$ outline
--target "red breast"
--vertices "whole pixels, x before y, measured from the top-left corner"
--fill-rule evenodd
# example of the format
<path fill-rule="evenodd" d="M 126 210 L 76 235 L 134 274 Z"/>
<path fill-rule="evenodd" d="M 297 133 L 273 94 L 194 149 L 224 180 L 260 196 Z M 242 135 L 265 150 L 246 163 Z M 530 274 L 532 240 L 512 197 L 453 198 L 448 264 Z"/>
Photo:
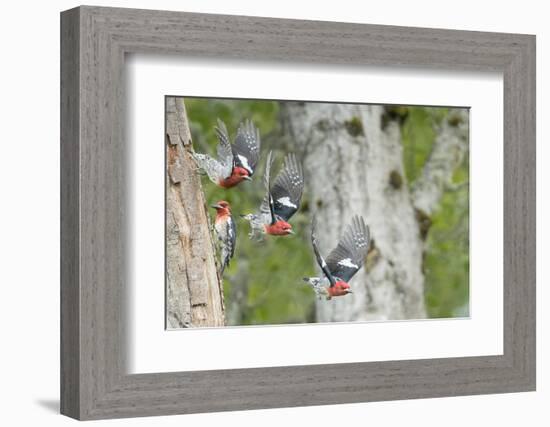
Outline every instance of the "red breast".
<path fill-rule="evenodd" d="M 225 221 L 230 217 L 230 212 L 227 210 L 219 210 L 216 215 L 216 217 L 215 222 L 217 223 Z"/>

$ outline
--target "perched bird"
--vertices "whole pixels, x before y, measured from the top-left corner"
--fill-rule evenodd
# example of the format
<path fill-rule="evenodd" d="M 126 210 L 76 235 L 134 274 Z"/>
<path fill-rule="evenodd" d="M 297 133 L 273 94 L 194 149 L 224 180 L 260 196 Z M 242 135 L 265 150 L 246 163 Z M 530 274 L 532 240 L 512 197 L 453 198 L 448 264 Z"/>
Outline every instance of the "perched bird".
<path fill-rule="evenodd" d="M 228 202 L 222 200 L 211 206 L 213 208 L 217 210 L 214 226 L 215 231 L 219 241 L 221 254 L 220 258 L 221 264 L 220 275 L 223 275 L 225 267 L 229 265 L 230 259 L 233 257 L 236 244 L 236 225 L 232 217 L 230 205 Z"/>
<path fill-rule="evenodd" d="M 205 154 L 191 153 L 200 170 L 206 173 L 212 182 L 223 188 L 230 188 L 236 186 L 244 180 L 250 180 L 253 174 L 259 158 L 260 150 L 260 136 L 259 131 L 250 120 L 248 120 L 240 124 L 233 144 L 231 144 L 226 126 L 224 122 L 218 119 L 215 130 L 219 141 L 217 148 L 217 159 Z"/>
<path fill-rule="evenodd" d="M 324 297 L 329 301 L 332 297 L 343 296 L 353 292 L 348 283 L 353 276 L 357 273 L 363 264 L 368 251 L 370 238 L 369 228 L 365 224 L 363 218 L 359 216 L 354 216 L 351 223 L 347 227 L 337 246 L 329 255 L 326 261 L 321 255 L 317 245 L 315 225 L 315 217 L 312 223 L 311 239 L 313 248 L 317 262 L 323 273 L 324 277 L 307 277 L 302 279 L 312 286 L 319 299 Z"/>
<path fill-rule="evenodd" d="M 272 162 L 272 152 L 269 152 L 266 164 L 266 168 L 264 176 L 264 180 L 266 188 L 266 194 L 260 207 L 260 211 L 254 214 L 243 215 L 242 217 L 250 222 L 251 230 L 249 237 L 266 234 L 279 236 L 283 236 L 294 233 L 291 225 L 287 222 L 299 209 L 304 183 L 302 167 L 297 161 L 294 154 L 289 154 L 285 157 L 283 169 L 280 171 L 275 180 L 272 187 L 270 183 L 270 173 Z"/>

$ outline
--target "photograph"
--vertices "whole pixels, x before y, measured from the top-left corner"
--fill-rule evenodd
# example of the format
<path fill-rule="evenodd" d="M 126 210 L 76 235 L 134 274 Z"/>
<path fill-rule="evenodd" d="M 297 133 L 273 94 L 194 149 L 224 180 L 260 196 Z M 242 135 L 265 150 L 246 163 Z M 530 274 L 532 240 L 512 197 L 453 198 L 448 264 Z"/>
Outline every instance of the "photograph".
<path fill-rule="evenodd" d="M 468 107 L 401 105 L 285 100 L 204 98 L 166 95 L 165 282 L 166 329 L 432 319 L 470 317 L 469 292 L 469 111 Z"/>

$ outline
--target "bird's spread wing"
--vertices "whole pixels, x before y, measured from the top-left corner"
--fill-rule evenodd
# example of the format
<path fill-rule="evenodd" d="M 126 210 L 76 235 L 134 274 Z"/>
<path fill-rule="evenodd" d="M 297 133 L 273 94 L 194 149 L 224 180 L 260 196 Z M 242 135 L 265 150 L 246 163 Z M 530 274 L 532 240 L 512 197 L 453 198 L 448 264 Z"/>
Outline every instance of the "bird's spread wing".
<path fill-rule="evenodd" d="M 250 176 L 252 176 L 254 172 L 260 156 L 260 136 L 258 128 L 255 127 L 251 120 L 247 120 L 240 124 L 237 133 L 232 149 L 233 162 L 237 166 L 242 167 L 248 171 Z"/>
<path fill-rule="evenodd" d="M 356 272 L 360 269 L 363 264 L 368 251 L 370 236 L 369 230 L 365 223 L 363 218 L 359 216 L 354 216 L 351 223 L 347 227 L 342 238 L 335 249 L 331 252 L 327 258 L 327 264 L 331 274 L 347 282 L 351 279 Z"/>
<path fill-rule="evenodd" d="M 317 245 L 316 236 L 316 219 L 317 218 L 313 217 L 311 229 L 311 239 L 314 252 L 317 262 L 324 274 L 330 282 L 330 287 L 334 286 L 336 282 L 328 267 L 328 266 L 324 259 L 320 253 Z"/>
<path fill-rule="evenodd" d="M 270 224 L 273 225 L 277 220 L 275 215 L 275 211 L 273 198 L 271 193 L 270 184 L 270 172 L 272 164 L 272 150 L 268 154 L 265 168 L 264 177 L 264 184 L 266 188 L 266 195 L 262 204 L 261 210 L 264 212 L 269 212 L 270 218 Z"/>
<path fill-rule="evenodd" d="M 223 178 L 227 178 L 231 175 L 233 168 L 233 154 L 232 147 L 230 142 L 228 133 L 227 128 L 224 122 L 217 118 L 217 125 L 215 129 L 216 134 L 218 138 L 217 154 L 218 160 L 221 166 L 221 172 Z"/>
<path fill-rule="evenodd" d="M 261 211 L 266 212 L 269 208 L 269 194 L 271 195 L 273 212 L 278 217 L 286 221 L 290 219 L 299 208 L 303 190 L 304 183 L 302 167 L 298 162 L 294 154 L 288 154 L 285 158 L 283 170 L 279 172 L 275 180 L 262 204 Z"/>

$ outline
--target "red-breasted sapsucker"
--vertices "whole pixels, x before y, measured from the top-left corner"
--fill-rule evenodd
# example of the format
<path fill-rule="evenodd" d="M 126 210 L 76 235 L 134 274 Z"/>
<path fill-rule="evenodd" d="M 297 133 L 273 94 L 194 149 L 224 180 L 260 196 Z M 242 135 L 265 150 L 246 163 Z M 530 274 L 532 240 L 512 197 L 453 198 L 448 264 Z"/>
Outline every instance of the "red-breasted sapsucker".
<path fill-rule="evenodd" d="M 366 226 L 363 218 L 359 216 L 354 216 L 351 223 L 347 227 L 336 248 L 331 251 L 326 261 L 320 253 L 317 245 L 315 225 L 316 222 L 314 217 L 312 224 L 311 237 L 313 249 L 316 257 L 317 262 L 323 273 L 323 277 L 307 277 L 302 279 L 312 287 L 319 298 L 325 297 L 329 301 L 332 297 L 343 296 L 353 292 L 352 291 L 348 282 L 362 266 L 368 251 L 370 239 L 370 235 L 368 226 Z"/>
<path fill-rule="evenodd" d="M 220 250 L 220 262 L 221 266 L 220 271 L 220 275 L 223 275 L 225 267 L 229 265 L 230 260 L 234 254 L 236 243 L 236 224 L 232 217 L 230 205 L 228 202 L 222 200 L 211 206 L 212 208 L 216 209 L 216 216 L 214 224 L 214 228 L 219 242 Z"/>
<path fill-rule="evenodd" d="M 303 171 L 294 154 L 289 154 L 285 157 L 283 169 L 278 174 L 272 186 L 270 184 L 270 171 L 272 163 L 272 152 L 269 152 L 264 175 L 264 180 L 266 188 L 266 194 L 261 204 L 259 212 L 242 216 L 249 221 L 251 228 L 249 235 L 251 238 L 255 236 L 259 237 L 265 234 L 280 236 L 284 236 L 294 233 L 291 225 L 287 222 L 299 210 L 304 184 Z"/>
<path fill-rule="evenodd" d="M 250 120 L 248 120 L 240 124 L 233 144 L 231 144 L 226 126 L 222 120 L 218 119 L 215 131 L 219 141 L 217 148 L 217 159 L 205 154 L 195 153 L 191 153 L 200 170 L 206 173 L 212 182 L 221 187 L 226 188 L 230 188 L 236 186 L 244 180 L 251 180 L 260 155 L 260 136 L 259 131 Z"/>

